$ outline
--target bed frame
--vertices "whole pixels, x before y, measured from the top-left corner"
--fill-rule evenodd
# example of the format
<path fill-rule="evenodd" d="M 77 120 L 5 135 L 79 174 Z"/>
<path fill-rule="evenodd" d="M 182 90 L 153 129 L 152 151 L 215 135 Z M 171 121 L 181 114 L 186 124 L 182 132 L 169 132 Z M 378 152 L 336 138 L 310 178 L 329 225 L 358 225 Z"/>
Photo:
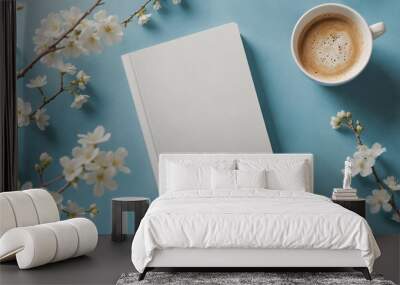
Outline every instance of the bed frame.
<path fill-rule="evenodd" d="M 283 268 L 289 270 L 299 268 L 325 268 L 329 269 L 346 267 L 361 271 L 367 280 L 371 280 L 371 276 L 359 250 L 340 250 L 318 249 L 251 249 L 245 248 L 241 249 L 235 248 L 217 249 L 171 248 L 169 249 L 156 250 L 152 260 L 145 269 L 139 276 L 139 280 L 143 280 L 147 272 L 156 268 L 201 268 L 206 269 L 229 268 L 238 271 L 245 271 L 250 269 Z M 277 157 L 288 159 L 301 159 L 307 161 L 309 169 L 309 181 L 307 191 L 313 193 L 313 158 L 312 154 L 161 154 L 159 162 L 159 179 L 158 183 L 160 195 L 165 192 L 166 180 L 166 162 L 171 160 L 194 159 L 230 159 L 251 158 L 258 159 Z"/>

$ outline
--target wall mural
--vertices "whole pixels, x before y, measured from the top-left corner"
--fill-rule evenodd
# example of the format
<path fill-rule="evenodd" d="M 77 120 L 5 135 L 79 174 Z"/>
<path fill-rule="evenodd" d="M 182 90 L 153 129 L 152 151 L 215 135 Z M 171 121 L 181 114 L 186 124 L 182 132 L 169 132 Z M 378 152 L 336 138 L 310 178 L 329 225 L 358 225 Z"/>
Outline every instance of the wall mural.
<path fill-rule="evenodd" d="M 237 22 L 242 31 L 246 53 L 273 148 L 278 152 L 311 152 L 315 154 L 316 169 L 315 178 L 317 193 L 329 196 L 342 178 L 340 171 L 347 153 L 353 153 L 353 173 L 361 178 L 354 181 L 361 197 L 366 197 L 370 213 L 367 217 L 374 231 L 380 234 L 398 234 L 400 222 L 400 183 L 398 160 L 399 125 L 400 117 L 398 112 L 400 84 L 395 75 L 399 73 L 400 58 L 392 49 L 400 43 L 398 37 L 387 37 L 377 42 L 373 58 L 364 73 L 356 80 L 340 87 L 324 88 L 306 80 L 292 62 L 288 44 L 293 26 L 288 23 L 289 18 L 294 23 L 298 16 L 313 5 L 306 1 L 279 1 L 280 13 L 276 14 L 270 1 L 255 0 L 251 5 L 243 6 L 241 1 L 222 0 L 218 1 L 142 0 L 107 1 L 103 0 L 69 1 L 38 1 L 30 7 L 32 1 L 19 0 L 27 7 L 19 6 L 21 17 L 17 26 L 30 32 L 20 34 L 20 49 L 24 63 L 18 74 L 18 125 L 21 131 L 22 161 L 29 161 L 29 165 L 20 164 L 22 188 L 45 187 L 55 198 L 63 216 L 97 216 L 97 225 L 103 234 L 110 231 L 108 198 L 113 197 L 110 192 L 119 189 L 118 195 L 130 194 L 154 198 L 157 193 L 145 150 L 136 116 L 131 107 L 131 97 L 119 56 L 123 54 L 229 22 Z M 326 120 L 338 107 L 351 109 L 369 126 L 368 130 L 348 112 L 338 112 L 331 120 L 332 128 L 340 130 L 351 130 L 355 137 L 356 149 L 351 138 L 342 138 L 327 129 Z M 381 9 L 392 35 L 400 33 L 397 19 L 389 12 L 400 3 L 393 1 Z M 376 9 L 372 3 L 365 5 L 353 0 L 352 5 L 368 19 L 375 20 Z M 63 109 L 69 117 L 73 111 L 78 116 L 65 123 Z M 117 89 L 120 95 L 116 101 L 107 95 Z M 372 137 L 379 137 L 385 145 L 373 144 Z M 59 129 L 68 128 L 68 137 L 64 138 Z M 269 21 L 277 21 L 277 25 L 262 25 Z M 133 29 L 134 24 L 146 27 L 143 29 Z M 290 78 L 293 84 L 287 84 L 286 78 Z M 135 4 L 140 8 L 128 10 Z M 310 109 L 319 111 L 310 115 Z M 391 155 L 385 154 L 387 148 Z"/>
<path fill-rule="evenodd" d="M 381 178 L 378 173 L 375 166 L 376 159 L 387 150 L 378 143 L 374 143 L 370 149 L 361 139 L 361 135 L 364 130 L 362 123 L 358 120 L 353 120 L 351 112 L 342 111 L 344 110 L 337 112 L 336 116 L 332 116 L 330 123 L 333 129 L 346 128 L 350 129 L 355 136 L 356 144 L 356 152 L 354 152 L 352 160 L 352 175 L 355 176 L 359 175 L 363 177 L 373 176 L 377 189 L 372 190 L 372 195 L 367 195 L 366 202 L 368 203 L 371 213 L 376 214 L 382 210 L 387 213 L 391 213 L 390 218 L 394 221 L 400 223 L 400 208 L 396 203 L 395 192 L 400 190 L 400 185 L 397 179 L 393 176 L 389 176 L 384 179 Z"/>
<path fill-rule="evenodd" d="M 28 102 L 18 97 L 17 104 L 18 128 L 27 127 L 34 124 L 43 132 L 50 125 L 50 117 L 46 112 L 46 107 L 64 93 L 72 97 L 70 108 L 80 110 L 90 99 L 90 95 L 85 93 L 86 87 L 89 83 L 91 78 L 86 72 L 67 62 L 69 58 L 75 58 L 93 53 L 100 54 L 105 45 L 111 46 L 120 42 L 124 35 L 123 28 L 136 19 L 139 25 L 144 25 L 151 19 L 151 14 L 147 12 L 147 6 L 151 4 L 154 10 L 158 12 L 162 7 L 160 0 L 148 0 L 121 23 L 117 15 L 109 15 L 106 10 L 95 11 L 105 3 L 101 0 L 96 0 L 84 13 L 77 7 L 70 7 L 69 9 L 51 13 L 40 21 L 40 27 L 36 29 L 33 38 L 36 56 L 24 67 L 17 74 L 17 80 L 25 78 L 30 80 L 26 87 L 37 90 L 38 99 Z M 60 212 L 69 217 L 86 216 L 94 218 L 99 211 L 95 203 L 88 206 L 81 206 L 75 201 L 63 201 L 63 193 L 69 189 L 78 187 L 80 181 L 93 186 L 93 195 L 98 197 L 103 195 L 105 190 L 115 191 L 119 186 L 114 179 L 119 172 L 129 174 L 130 170 L 123 162 L 129 153 L 124 147 L 120 147 L 113 151 L 101 149 L 101 144 L 111 139 L 111 133 L 107 132 L 103 126 L 99 125 L 93 131 L 86 134 L 78 134 L 77 146 L 73 147 L 70 155 L 66 155 L 59 158 L 60 174 L 50 179 L 45 178 L 46 171 L 53 163 L 53 158 L 47 151 L 41 154 L 38 161 L 33 167 L 38 176 L 39 183 L 35 185 L 28 181 L 21 185 L 20 189 L 37 188 L 45 188 L 51 193 L 58 205 Z M 52 92 L 46 91 L 47 75 L 39 75 L 34 78 L 29 78 L 29 73 L 38 62 L 48 66 L 50 72 L 56 72 L 59 76 L 59 87 Z M 182 0 L 172 0 L 173 5 L 179 5 Z M 64 181 L 63 187 L 55 187 L 60 181 Z M 18 10 L 24 9 L 20 4 Z"/>

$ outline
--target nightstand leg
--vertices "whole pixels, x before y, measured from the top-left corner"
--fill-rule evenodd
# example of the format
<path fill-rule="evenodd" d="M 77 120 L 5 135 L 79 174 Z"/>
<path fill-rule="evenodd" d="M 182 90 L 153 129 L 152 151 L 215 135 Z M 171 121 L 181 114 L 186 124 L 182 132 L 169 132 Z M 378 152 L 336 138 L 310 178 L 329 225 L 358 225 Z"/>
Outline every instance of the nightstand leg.
<path fill-rule="evenodd" d="M 141 221 L 143 218 L 149 206 L 147 203 L 145 203 L 135 206 L 135 226 L 134 235 L 138 229 L 139 226 Z"/>
<path fill-rule="evenodd" d="M 122 214 L 123 214 L 122 209 L 122 205 L 119 203 L 112 203 L 112 240 L 115 241 L 121 241 L 124 239 L 123 234 L 122 223 L 123 219 Z"/>

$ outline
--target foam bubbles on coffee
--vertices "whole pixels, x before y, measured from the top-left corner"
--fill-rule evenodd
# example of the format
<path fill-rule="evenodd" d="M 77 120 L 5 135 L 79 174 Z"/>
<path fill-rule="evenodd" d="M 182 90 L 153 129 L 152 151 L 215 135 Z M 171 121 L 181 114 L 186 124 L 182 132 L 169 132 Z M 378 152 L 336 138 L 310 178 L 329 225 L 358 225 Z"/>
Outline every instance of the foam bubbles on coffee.
<path fill-rule="evenodd" d="M 338 15 L 324 15 L 311 23 L 304 31 L 300 39 L 300 43 L 299 47 L 301 64 L 307 71 L 317 77 L 327 79 L 331 78 L 336 79 L 348 72 L 358 59 L 359 49 L 359 39 L 357 27 L 348 19 Z"/>

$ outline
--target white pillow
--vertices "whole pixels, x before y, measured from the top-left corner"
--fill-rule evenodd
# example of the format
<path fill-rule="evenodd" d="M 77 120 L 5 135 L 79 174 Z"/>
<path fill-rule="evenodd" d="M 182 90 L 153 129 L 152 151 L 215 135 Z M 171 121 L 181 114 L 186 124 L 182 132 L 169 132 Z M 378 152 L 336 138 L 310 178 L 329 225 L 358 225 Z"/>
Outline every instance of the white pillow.
<path fill-rule="evenodd" d="M 267 173 L 265 169 L 261 169 L 263 170 L 236 170 L 237 182 L 237 188 L 267 188 Z"/>
<path fill-rule="evenodd" d="M 211 171 L 211 188 L 212 190 L 225 189 L 236 189 L 236 170 L 222 169 L 218 169 L 212 168 Z"/>
<path fill-rule="evenodd" d="M 280 190 L 305 191 L 309 188 L 310 183 L 309 179 L 307 161 L 303 160 L 281 159 L 240 159 L 238 162 L 238 170 L 260 170 L 265 169 L 267 178 L 267 189 Z"/>
<path fill-rule="evenodd" d="M 214 169 L 214 167 L 211 171 L 211 189 L 215 190 L 222 189 L 230 189 L 234 190 L 244 188 L 266 188 L 267 184 L 266 170 L 240 170 L 218 169 Z"/>
<path fill-rule="evenodd" d="M 211 190 L 211 168 L 222 169 L 234 169 L 235 165 L 235 161 L 216 160 L 212 161 L 204 160 L 199 161 L 185 160 L 178 160 L 173 162 L 169 161 L 167 164 L 167 191 L 178 191 L 198 189 L 202 189 Z"/>

